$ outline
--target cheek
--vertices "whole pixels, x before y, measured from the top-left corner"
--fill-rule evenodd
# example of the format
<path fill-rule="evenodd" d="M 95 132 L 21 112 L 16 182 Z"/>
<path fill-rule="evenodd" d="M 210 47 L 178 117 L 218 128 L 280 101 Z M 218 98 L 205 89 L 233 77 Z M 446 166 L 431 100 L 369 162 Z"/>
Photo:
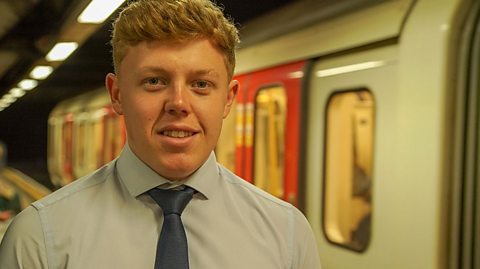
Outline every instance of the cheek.
<path fill-rule="evenodd" d="M 220 132 L 222 127 L 224 116 L 224 111 L 223 107 L 219 107 L 215 109 L 215 111 L 209 110 L 212 111 L 212 112 L 207 115 L 207 119 L 209 122 L 209 124 L 212 132 L 213 132 L 212 136 L 213 135 L 217 136 Z"/>
<path fill-rule="evenodd" d="M 128 99 L 130 100 L 123 108 L 125 117 L 129 120 L 131 125 L 141 129 L 146 129 L 150 128 L 155 121 L 157 117 L 159 112 L 158 107 L 152 104 L 151 100 L 145 99 L 133 98 Z"/>
<path fill-rule="evenodd" d="M 224 108 L 220 109 L 218 104 L 216 105 L 209 104 L 201 107 L 197 105 L 193 113 L 199 122 L 203 127 L 207 133 L 211 133 L 220 127 L 223 120 L 223 109 Z"/>

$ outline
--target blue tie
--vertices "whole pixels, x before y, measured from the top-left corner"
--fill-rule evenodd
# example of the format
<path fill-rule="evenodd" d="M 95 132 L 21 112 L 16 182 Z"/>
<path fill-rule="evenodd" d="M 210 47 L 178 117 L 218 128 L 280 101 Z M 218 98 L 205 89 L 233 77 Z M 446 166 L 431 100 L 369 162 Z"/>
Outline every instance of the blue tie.
<path fill-rule="evenodd" d="M 155 269 L 189 269 L 187 239 L 181 218 L 181 214 L 186 206 L 192 198 L 195 191 L 192 189 L 187 187 L 183 190 L 167 190 L 155 188 L 147 192 L 163 210 L 164 220 L 157 246 L 155 265 Z"/>

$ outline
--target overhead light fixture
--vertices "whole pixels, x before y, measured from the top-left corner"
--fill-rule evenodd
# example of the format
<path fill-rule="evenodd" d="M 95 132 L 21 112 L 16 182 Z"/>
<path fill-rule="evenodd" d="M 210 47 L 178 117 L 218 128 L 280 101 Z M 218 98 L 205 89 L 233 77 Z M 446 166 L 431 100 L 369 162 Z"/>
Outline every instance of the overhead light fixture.
<path fill-rule="evenodd" d="M 125 0 L 111 0 L 107 1 L 103 0 L 92 0 L 90 3 L 80 15 L 76 20 L 80 23 L 94 23 L 98 24 L 101 23 L 107 19 Z"/>
<path fill-rule="evenodd" d="M 60 42 L 55 45 L 50 51 L 45 58 L 49 61 L 62 61 L 69 57 L 71 53 L 72 53 L 77 49 L 78 45 L 78 43 L 74 42 Z"/>
<path fill-rule="evenodd" d="M 53 71 L 53 67 L 51 66 L 36 66 L 30 73 L 30 77 L 34 79 L 41 80 L 47 78 Z"/>
<path fill-rule="evenodd" d="M 2 97 L 1 101 L 2 99 L 3 103 L 5 103 L 9 105 L 9 104 L 14 103 L 17 99 L 18 98 L 14 97 L 10 94 L 6 94 Z"/>
<path fill-rule="evenodd" d="M 294 71 L 296 72 L 292 72 L 287 75 L 288 77 L 289 78 L 294 79 L 298 78 L 302 78 L 304 75 L 303 71 Z"/>
<path fill-rule="evenodd" d="M 7 102 L 2 99 L 4 98 L 0 99 L 0 108 L 2 109 L 6 108 L 11 104 Z"/>
<path fill-rule="evenodd" d="M 16 85 L 20 88 L 24 90 L 30 90 L 34 88 L 38 85 L 38 81 L 31 79 L 25 79 L 21 81 Z"/>
<path fill-rule="evenodd" d="M 20 88 L 13 88 L 8 92 L 12 95 L 11 96 L 18 98 L 23 96 L 24 94 L 25 96 L 25 90 L 24 90 Z"/>
<path fill-rule="evenodd" d="M 349 65 L 333 68 L 316 71 L 316 75 L 319 77 L 324 77 L 336 75 L 341 74 L 358 71 L 374 68 L 379 67 L 385 65 L 385 61 L 369 61 L 371 62 L 367 62 Z"/>

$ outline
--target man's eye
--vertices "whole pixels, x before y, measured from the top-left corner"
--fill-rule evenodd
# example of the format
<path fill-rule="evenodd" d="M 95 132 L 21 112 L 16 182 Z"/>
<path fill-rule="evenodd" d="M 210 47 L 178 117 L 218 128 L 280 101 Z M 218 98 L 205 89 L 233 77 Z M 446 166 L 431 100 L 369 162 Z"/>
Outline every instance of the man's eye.
<path fill-rule="evenodd" d="M 150 78 L 146 78 L 142 81 L 143 87 L 144 87 L 148 90 L 157 90 L 164 87 L 167 84 L 164 79 L 157 77 L 148 77 Z"/>
<path fill-rule="evenodd" d="M 156 85 L 161 84 L 161 80 L 158 78 L 148 78 L 146 81 L 147 84 L 152 85 Z"/>
<path fill-rule="evenodd" d="M 202 89 L 206 88 L 210 86 L 210 83 L 207 81 L 201 80 L 197 80 L 196 82 L 195 80 L 192 86 L 196 88 L 200 88 Z"/>

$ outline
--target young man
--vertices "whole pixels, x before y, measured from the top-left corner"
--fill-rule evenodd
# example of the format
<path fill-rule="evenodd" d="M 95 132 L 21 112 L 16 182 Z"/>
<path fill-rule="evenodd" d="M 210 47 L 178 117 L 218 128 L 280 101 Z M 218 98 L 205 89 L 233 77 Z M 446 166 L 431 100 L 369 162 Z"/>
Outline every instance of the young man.
<path fill-rule="evenodd" d="M 114 24 L 112 42 L 115 74 L 107 74 L 106 83 L 115 111 L 124 116 L 128 135 L 128 142 L 119 158 L 90 175 L 82 178 L 34 204 L 18 215 L 10 227 L 0 248 L 0 268 L 183 268 L 201 269 L 250 268 L 275 269 L 284 268 L 320 269 L 316 244 L 308 222 L 296 208 L 263 192 L 217 164 L 213 150 L 219 136 L 223 119 L 228 115 L 239 85 L 232 77 L 235 64 L 235 47 L 238 42 L 237 30 L 209 0 L 138 0 L 123 10 Z M 185 209 L 170 215 L 163 201 Z M 167 200 L 180 193 L 189 198 L 180 202 Z"/>

